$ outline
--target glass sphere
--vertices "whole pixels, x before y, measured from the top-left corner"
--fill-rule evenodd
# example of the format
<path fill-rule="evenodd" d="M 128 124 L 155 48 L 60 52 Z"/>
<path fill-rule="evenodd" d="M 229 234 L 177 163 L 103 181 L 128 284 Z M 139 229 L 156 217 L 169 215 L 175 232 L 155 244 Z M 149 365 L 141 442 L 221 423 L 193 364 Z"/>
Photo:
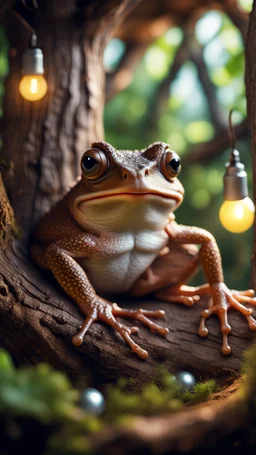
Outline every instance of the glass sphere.
<path fill-rule="evenodd" d="M 87 388 L 86 390 L 82 392 L 80 399 L 80 406 L 87 412 L 91 414 L 98 415 L 99 415 L 104 411 L 105 407 L 105 400 L 101 392 L 96 389 L 92 388 Z"/>
<path fill-rule="evenodd" d="M 224 201 L 220 209 L 219 214 L 220 221 L 224 228 L 233 233 L 240 233 L 244 232 L 249 229 L 252 225 L 254 220 L 254 215 L 255 209 L 254 205 L 252 201 L 249 197 L 243 198 L 245 199 L 234 201 Z"/>
<path fill-rule="evenodd" d="M 194 376 L 190 373 L 185 371 L 182 371 L 176 374 L 176 379 L 178 384 L 181 388 L 183 390 L 190 390 L 195 386 L 196 382 L 196 380 Z"/>
<path fill-rule="evenodd" d="M 19 89 L 20 93 L 24 99 L 31 101 L 36 101 L 42 99 L 45 95 L 47 91 L 48 86 L 46 81 L 43 75 L 24 75 L 21 80 L 19 85 Z"/>

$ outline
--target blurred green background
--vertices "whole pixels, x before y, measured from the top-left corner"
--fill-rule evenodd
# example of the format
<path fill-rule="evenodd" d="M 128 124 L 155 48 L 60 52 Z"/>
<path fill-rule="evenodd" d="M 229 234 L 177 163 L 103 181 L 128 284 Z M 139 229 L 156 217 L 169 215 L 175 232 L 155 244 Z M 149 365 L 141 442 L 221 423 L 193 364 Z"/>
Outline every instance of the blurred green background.
<path fill-rule="evenodd" d="M 212 140 L 215 130 L 211 118 L 208 101 L 198 77 L 197 69 L 191 61 L 186 61 L 169 87 L 169 92 L 159 112 L 155 109 L 158 87 L 166 77 L 177 50 L 183 39 L 182 28 L 172 27 L 149 47 L 137 69 L 131 85 L 108 102 L 105 109 L 105 125 L 106 139 L 117 148 L 136 149 L 144 148 L 154 141 L 165 141 L 180 155 L 182 161 L 198 143 Z M 222 178 L 226 163 L 229 159 L 231 148 L 227 148 L 208 163 L 200 162 L 181 169 L 180 179 L 185 189 L 185 200 L 176 213 L 177 223 L 199 226 L 208 230 L 214 235 L 220 248 L 223 260 L 224 271 L 227 284 L 233 288 L 247 288 L 250 284 L 250 266 L 253 229 L 241 234 L 231 234 L 220 225 L 218 213 L 223 200 L 222 193 L 223 185 Z M 227 124 L 230 109 L 235 110 L 232 117 L 234 125 L 240 123 L 246 116 L 246 105 L 244 75 L 244 46 L 241 34 L 225 14 L 216 10 L 205 13 L 196 23 L 195 34 L 197 41 L 202 48 L 204 61 L 211 81 L 214 85 L 218 104 L 222 116 Z M 107 72 L 114 71 L 125 51 L 125 45 L 120 39 L 113 39 L 106 49 L 104 58 Z M 242 161 L 246 166 L 248 177 L 250 198 L 252 191 L 251 152 L 250 137 L 236 141 L 236 147 L 240 152 Z M 241 0 L 239 3 L 244 10 L 251 11 L 252 0 Z M 195 284 L 203 280 L 201 276 L 193 280 Z"/>

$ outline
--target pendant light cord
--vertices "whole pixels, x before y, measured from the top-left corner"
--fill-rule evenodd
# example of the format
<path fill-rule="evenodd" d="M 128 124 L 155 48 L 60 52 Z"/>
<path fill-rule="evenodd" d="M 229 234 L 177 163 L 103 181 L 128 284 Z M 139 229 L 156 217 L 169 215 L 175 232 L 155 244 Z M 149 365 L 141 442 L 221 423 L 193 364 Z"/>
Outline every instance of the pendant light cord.
<path fill-rule="evenodd" d="M 235 133 L 232 121 L 232 117 L 233 111 L 232 108 L 229 113 L 228 123 L 229 127 L 229 131 L 228 129 L 230 141 L 232 149 L 230 157 L 230 165 L 232 166 L 236 165 L 234 164 L 240 161 L 240 158 L 239 153 L 236 149 L 236 140 Z"/>
<path fill-rule="evenodd" d="M 25 27 L 29 30 L 32 35 L 32 36 L 36 36 L 36 33 L 34 29 L 24 18 L 21 14 L 13 10 L 11 12 Z"/>

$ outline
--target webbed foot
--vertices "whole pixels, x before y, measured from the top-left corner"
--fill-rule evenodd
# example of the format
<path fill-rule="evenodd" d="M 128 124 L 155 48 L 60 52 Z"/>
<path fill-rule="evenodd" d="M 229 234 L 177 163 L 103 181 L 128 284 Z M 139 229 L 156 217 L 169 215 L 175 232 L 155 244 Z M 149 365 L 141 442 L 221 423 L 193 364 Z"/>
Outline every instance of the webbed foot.
<path fill-rule="evenodd" d="M 132 310 L 120 308 L 116 303 L 112 304 L 106 300 L 98 297 L 97 302 L 88 313 L 78 333 L 73 337 L 72 341 L 74 345 L 79 346 L 83 343 L 84 337 L 86 333 L 89 329 L 92 323 L 98 320 L 105 322 L 121 335 L 121 336 L 131 349 L 134 352 L 142 359 L 146 359 L 148 355 L 147 351 L 143 349 L 133 341 L 130 335 L 139 331 L 139 327 L 128 327 L 116 320 L 115 316 L 118 316 L 133 319 L 139 321 L 146 326 L 153 332 L 157 332 L 160 336 L 165 336 L 169 333 L 169 328 L 164 328 L 153 322 L 148 318 L 150 317 L 160 319 L 164 318 L 165 312 L 161 310 L 151 311 L 139 309 L 140 310 Z"/>
<path fill-rule="evenodd" d="M 215 314 L 219 317 L 222 334 L 222 352 L 224 355 L 228 355 L 232 352 L 228 342 L 228 335 L 231 331 L 231 327 L 228 322 L 227 312 L 230 308 L 234 308 L 244 315 L 246 317 L 250 329 L 256 332 L 256 321 L 252 315 L 252 309 L 245 306 L 241 303 L 248 303 L 252 305 L 256 305 L 256 301 L 253 290 L 241 291 L 229 290 L 224 283 L 222 283 L 210 286 L 212 301 L 210 308 L 204 310 L 201 314 L 202 317 L 198 332 L 200 336 L 204 337 L 208 335 L 208 330 L 205 325 L 205 321 L 213 314 Z"/>
<path fill-rule="evenodd" d="M 156 297 L 163 300 L 171 302 L 181 303 L 187 306 L 191 306 L 200 299 L 201 296 L 208 295 L 212 297 L 211 306 L 203 311 L 198 333 L 200 336 L 205 337 L 208 335 L 208 330 L 205 325 L 205 321 L 213 314 L 215 314 L 219 317 L 223 340 L 222 343 L 222 353 L 228 356 L 231 352 L 231 348 L 228 343 L 228 335 L 231 331 L 231 327 L 228 322 L 227 313 L 230 308 L 234 308 L 244 315 L 246 317 L 250 329 L 256 332 L 256 321 L 252 315 L 252 309 L 246 307 L 243 303 L 247 303 L 252 305 L 256 305 L 255 292 L 251 289 L 245 291 L 229 290 L 224 283 L 219 283 L 211 286 L 207 284 L 197 287 L 185 286 L 187 285 L 172 286 L 161 290 L 155 293 Z"/>

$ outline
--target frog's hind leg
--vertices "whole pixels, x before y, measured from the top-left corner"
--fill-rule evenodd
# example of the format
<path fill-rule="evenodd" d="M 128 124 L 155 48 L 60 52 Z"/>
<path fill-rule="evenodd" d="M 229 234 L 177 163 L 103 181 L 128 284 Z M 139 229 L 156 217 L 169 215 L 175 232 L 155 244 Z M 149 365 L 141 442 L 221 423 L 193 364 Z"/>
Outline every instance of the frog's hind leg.
<path fill-rule="evenodd" d="M 199 300 L 201 296 L 210 295 L 210 288 L 208 284 L 196 287 L 188 286 L 182 284 L 178 285 L 166 287 L 155 292 L 155 295 L 158 299 L 170 302 L 180 303 L 188 306 L 192 306 L 195 302 Z"/>
<path fill-rule="evenodd" d="M 31 246 L 30 251 L 30 255 L 32 259 L 40 268 L 48 270 L 50 269 L 45 252 L 46 248 L 47 247 L 38 244 L 34 244 L 36 245 Z"/>
<path fill-rule="evenodd" d="M 195 274 L 199 264 L 198 256 L 194 257 L 180 275 L 177 282 L 173 285 L 173 276 L 170 277 L 170 273 L 168 270 L 168 265 L 172 263 L 173 259 L 171 250 L 169 253 L 159 256 L 143 274 L 138 278 L 131 291 L 131 295 L 138 297 L 151 293 L 153 293 L 159 299 L 171 302 L 181 303 L 187 306 L 192 306 L 201 296 L 209 293 L 209 286 L 207 285 L 196 287 L 187 286 L 183 285 Z"/>

